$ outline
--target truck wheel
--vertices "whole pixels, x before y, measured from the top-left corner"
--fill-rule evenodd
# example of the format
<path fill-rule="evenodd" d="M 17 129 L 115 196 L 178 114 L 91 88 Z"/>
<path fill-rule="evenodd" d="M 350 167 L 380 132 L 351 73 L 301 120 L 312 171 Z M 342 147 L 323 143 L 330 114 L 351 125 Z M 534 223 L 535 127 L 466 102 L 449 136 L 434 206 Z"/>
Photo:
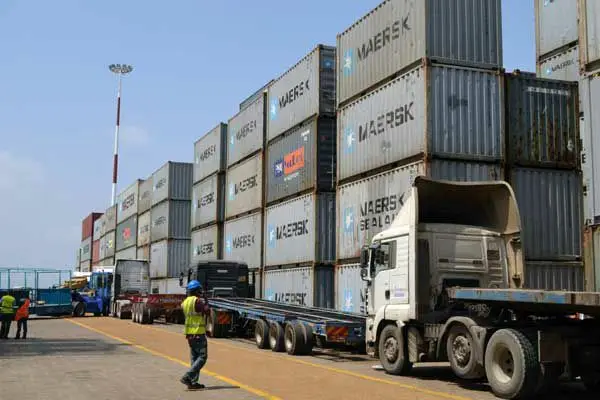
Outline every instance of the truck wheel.
<path fill-rule="evenodd" d="M 137 309 L 136 304 L 133 304 L 132 307 L 131 311 L 132 313 L 132 318 L 131 318 L 133 323 L 137 323 L 138 322 L 137 315 Z"/>
<path fill-rule="evenodd" d="M 269 340 L 268 338 L 269 326 L 266 321 L 262 320 L 263 319 L 258 319 L 255 324 L 255 338 L 256 344 L 259 349 L 265 349 L 269 347 Z"/>
<path fill-rule="evenodd" d="M 482 365 L 477 363 L 475 355 L 475 348 L 476 344 L 471 334 L 463 324 L 457 324 L 451 327 L 447 336 L 446 349 L 451 368 L 454 373 L 458 378 L 468 380 L 479 379 L 485 377 L 485 370 Z"/>
<path fill-rule="evenodd" d="M 305 323 L 300 323 L 301 325 L 302 330 L 304 339 L 304 349 L 303 354 L 308 355 L 312 354 L 312 350 L 314 346 L 314 339 L 313 330 L 311 326 Z"/>
<path fill-rule="evenodd" d="M 286 324 L 284 334 L 284 340 L 285 348 L 286 352 L 290 355 L 298 355 L 303 354 L 305 349 L 304 332 L 302 328 L 301 323 L 297 321 L 291 321 Z"/>
<path fill-rule="evenodd" d="M 81 302 L 75 302 L 73 305 L 73 315 L 74 317 L 78 317 L 80 318 L 85 316 L 85 304 Z"/>
<path fill-rule="evenodd" d="M 277 352 L 282 352 L 285 350 L 284 337 L 284 329 L 280 324 L 276 322 L 272 322 L 269 329 L 269 344 L 272 351 Z"/>
<path fill-rule="evenodd" d="M 485 356 L 485 369 L 487 378 L 492 390 L 496 396 L 505 399 L 512 399 L 531 396 L 537 388 L 540 375 L 540 369 L 534 346 L 528 338 L 521 332 L 513 329 L 501 329 L 493 334 L 487 346 Z"/>
<path fill-rule="evenodd" d="M 385 326 L 380 335 L 379 344 L 379 358 L 383 367 L 387 373 L 394 375 L 405 375 L 409 374 L 412 368 L 412 363 L 409 361 L 406 342 L 403 337 L 402 329 L 392 324 Z"/>
<path fill-rule="evenodd" d="M 138 318 L 140 323 L 143 324 L 149 324 L 150 318 L 149 313 L 145 306 L 144 305 L 140 305 L 139 310 L 139 314 Z"/>

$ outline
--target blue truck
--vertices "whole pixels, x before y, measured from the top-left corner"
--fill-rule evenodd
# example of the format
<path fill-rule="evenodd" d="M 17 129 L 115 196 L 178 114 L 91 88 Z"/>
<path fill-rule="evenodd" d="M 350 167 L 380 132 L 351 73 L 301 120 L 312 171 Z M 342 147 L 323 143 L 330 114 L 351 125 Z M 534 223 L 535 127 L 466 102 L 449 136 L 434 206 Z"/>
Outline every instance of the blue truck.
<path fill-rule="evenodd" d="M 113 267 L 101 267 L 90 274 L 88 286 L 80 290 L 71 290 L 72 315 L 75 317 L 83 317 L 87 313 L 91 313 L 95 316 L 108 316 L 112 297 L 113 275 Z"/>

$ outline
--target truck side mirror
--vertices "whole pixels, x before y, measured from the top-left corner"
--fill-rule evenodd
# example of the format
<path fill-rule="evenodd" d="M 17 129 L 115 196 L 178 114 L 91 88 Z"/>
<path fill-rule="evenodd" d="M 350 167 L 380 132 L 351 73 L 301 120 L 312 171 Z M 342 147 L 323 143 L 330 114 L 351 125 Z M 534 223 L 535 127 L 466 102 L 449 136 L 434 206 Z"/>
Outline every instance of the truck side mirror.
<path fill-rule="evenodd" d="M 367 268 L 368 266 L 368 256 L 369 256 L 367 247 L 363 247 L 361 250 L 360 257 L 360 262 L 361 268 Z"/>

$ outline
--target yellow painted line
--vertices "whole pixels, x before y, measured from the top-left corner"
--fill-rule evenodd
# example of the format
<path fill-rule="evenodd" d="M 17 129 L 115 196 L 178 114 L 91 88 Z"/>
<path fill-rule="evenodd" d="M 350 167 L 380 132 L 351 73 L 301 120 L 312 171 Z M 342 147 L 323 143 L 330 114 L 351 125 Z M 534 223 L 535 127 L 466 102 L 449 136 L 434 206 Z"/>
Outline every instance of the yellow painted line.
<path fill-rule="evenodd" d="M 71 319 L 65 319 L 69 322 L 89 330 L 100 334 L 127 345 L 131 345 L 131 346 L 148 353 L 168 360 L 186 367 L 190 367 L 189 363 L 179 359 L 134 343 L 125 339 L 115 336 L 103 331 Z M 282 399 L 259 389 L 249 386 L 227 377 L 205 369 L 203 368 L 200 373 L 206 375 L 221 381 L 240 388 L 246 391 L 254 394 L 260 397 L 270 400 L 282 400 Z"/>

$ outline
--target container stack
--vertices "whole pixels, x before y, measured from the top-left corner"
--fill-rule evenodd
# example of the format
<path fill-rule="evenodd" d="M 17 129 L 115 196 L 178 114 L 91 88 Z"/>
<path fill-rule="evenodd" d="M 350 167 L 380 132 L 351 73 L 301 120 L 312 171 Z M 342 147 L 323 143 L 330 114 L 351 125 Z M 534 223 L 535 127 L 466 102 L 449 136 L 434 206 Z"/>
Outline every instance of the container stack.
<path fill-rule="evenodd" d="M 462 181 L 504 179 L 504 144 L 501 13 L 501 0 L 484 0 L 470 3 L 468 8 L 461 2 L 416 2 L 409 4 L 401 0 L 386 0 L 339 35 L 337 41 L 337 229 L 336 307 L 344 311 L 364 312 L 365 287 L 359 276 L 358 260 L 362 246 L 370 243 L 374 235 L 389 227 L 401 207 L 415 176 L 426 175 L 433 178 Z M 457 21 L 466 21 L 474 29 L 464 30 L 464 24 Z"/>
<path fill-rule="evenodd" d="M 223 225 L 224 214 L 225 176 L 227 124 L 221 122 L 201 138 L 194 143 L 194 157 L 191 220 L 191 246 L 190 251 L 192 264 L 204 260 L 222 259 Z M 188 222 L 191 216 L 188 212 Z"/>
<path fill-rule="evenodd" d="M 100 264 L 105 266 L 114 265 L 115 258 L 115 249 L 116 245 L 115 240 L 115 235 L 117 223 L 117 211 L 118 203 L 117 203 L 107 209 L 105 213 L 103 222 L 101 226 L 99 250 L 100 254 Z"/>
<path fill-rule="evenodd" d="M 82 236 L 80 250 L 80 262 L 79 266 L 80 271 L 85 272 L 91 271 L 91 267 L 92 259 L 96 257 L 93 253 L 93 243 L 94 225 L 97 220 L 102 216 L 102 213 L 93 212 L 86 217 L 82 220 Z"/>
<path fill-rule="evenodd" d="M 190 239 L 190 217 L 193 167 L 193 163 L 188 163 L 168 161 L 152 175 L 152 183 L 153 187 L 150 216 L 151 220 L 150 235 L 150 280 L 176 278 L 189 269 Z"/>
<path fill-rule="evenodd" d="M 320 307 L 334 308 L 333 287 L 333 266 L 335 262 L 335 178 L 336 169 L 335 70 L 335 47 L 319 45 L 295 65 L 271 83 L 268 89 L 267 141 L 265 174 L 266 192 L 264 219 L 264 252 L 263 297 L 270 300 Z"/>
<path fill-rule="evenodd" d="M 136 259 L 150 261 L 150 242 L 151 220 L 151 212 L 153 188 L 153 180 L 151 175 L 141 183 L 139 187 L 138 201 L 137 236 L 137 252 Z"/>
<path fill-rule="evenodd" d="M 104 213 L 93 223 L 92 247 L 92 254 L 91 263 L 92 267 L 100 265 L 100 241 L 102 230 L 102 226 L 104 223 Z"/>
<path fill-rule="evenodd" d="M 115 260 L 133 260 L 137 258 L 136 246 L 137 242 L 138 218 L 138 206 L 139 190 L 140 186 L 143 181 L 138 179 L 117 195 L 118 214 L 117 212 L 116 243 L 116 247 Z"/>

